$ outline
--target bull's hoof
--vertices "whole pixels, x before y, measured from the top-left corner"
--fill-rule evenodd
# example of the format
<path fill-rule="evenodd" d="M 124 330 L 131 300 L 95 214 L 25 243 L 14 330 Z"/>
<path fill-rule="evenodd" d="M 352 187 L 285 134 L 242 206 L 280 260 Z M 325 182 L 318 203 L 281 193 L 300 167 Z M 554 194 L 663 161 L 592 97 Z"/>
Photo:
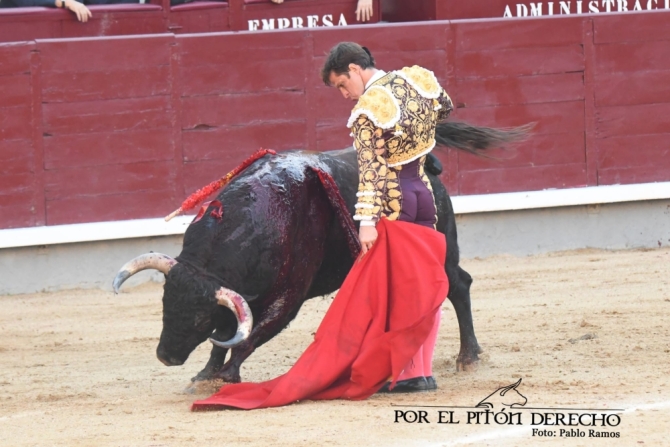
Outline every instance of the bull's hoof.
<path fill-rule="evenodd" d="M 192 395 L 209 395 L 214 393 L 218 391 L 221 387 L 225 385 L 225 382 L 221 380 L 208 380 L 206 381 L 199 381 L 192 383 L 184 389 L 184 393 Z"/>
<path fill-rule="evenodd" d="M 224 370 L 218 372 L 212 377 L 215 379 L 219 379 L 225 382 L 230 383 L 241 383 L 241 377 L 239 372 L 235 372 L 224 369 Z"/>
<path fill-rule="evenodd" d="M 477 370 L 479 365 L 479 354 L 483 353 L 483 350 L 478 344 L 473 351 L 475 353 L 463 354 L 459 354 L 456 363 L 456 368 L 457 372 L 473 372 Z"/>
<path fill-rule="evenodd" d="M 208 381 L 214 379 L 215 370 L 211 368 L 206 368 L 201 371 L 195 376 L 191 378 L 191 382 L 195 382 Z"/>
<path fill-rule="evenodd" d="M 468 361 L 457 361 L 456 364 L 456 368 L 457 372 L 473 372 L 477 370 L 479 364 L 478 360 L 473 361 L 472 360 Z"/>

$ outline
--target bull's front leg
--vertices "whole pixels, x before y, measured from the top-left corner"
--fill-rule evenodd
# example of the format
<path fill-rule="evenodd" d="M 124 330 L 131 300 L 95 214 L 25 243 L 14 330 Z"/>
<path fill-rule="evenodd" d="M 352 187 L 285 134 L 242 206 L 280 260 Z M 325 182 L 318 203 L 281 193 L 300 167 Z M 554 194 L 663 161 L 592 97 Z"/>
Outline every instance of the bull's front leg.
<path fill-rule="evenodd" d="M 273 304 L 259 317 L 247 339 L 231 350 L 231 357 L 213 377 L 232 383 L 241 382 L 240 371 L 241 364 L 258 348 L 281 332 L 296 316 L 304 300 L 304 293 L 299 294 L 292 291 L 287 291 L 266 299 Z"/>
<path fill-rule="evenodd" d="M 215 374 L 221 369 L 224 364 L 228 349 L 213 345 L 209 360 L 205 367 L 195 376 L 191 380 L 192 382 L 209 380 L 213 379 Z M 220 340 L 220 334 L 216 332 L 211 337 L 217 340 L 225 341 L 231 337 L 224 337 Z"/>
<path fill-rule="evenodd" d="M 251 333 L 248 340 L 231 349 L 231 357 L 217 372 L 213 374 L 213 378 L 222 380 L 229 383 L 237 383 L 241 382 L 240 369 L 242 363 L 252 354 L 255 349 L 252 342 L 248 341 L 251 339 Z"/>
<path fill-rule="evenodd" d="M 456 364 L 458 371 L 469 371 L 475 369 L 479 359 L 478 355 L 483 351 L 479 345 L 475 335 L 471 308 L 470 293 L 470 286 L 472 283 L 472 277 L 458 265 L 454 270 L 447 268 L 450 284 L 450 290 L 448 296 L 456 312 L 459 325 L 459 329 L 461 345 Z"/>

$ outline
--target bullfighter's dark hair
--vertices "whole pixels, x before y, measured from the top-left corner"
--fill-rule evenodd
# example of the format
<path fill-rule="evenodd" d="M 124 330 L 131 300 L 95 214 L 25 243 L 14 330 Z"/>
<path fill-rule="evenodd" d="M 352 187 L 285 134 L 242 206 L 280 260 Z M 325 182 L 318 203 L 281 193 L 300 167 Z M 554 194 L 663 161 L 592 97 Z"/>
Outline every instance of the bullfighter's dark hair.
<path fill-rule="evenodd" d="M 348 75 L 350 64 L 355 64 L 359 66 L 363 69 L 371 68 L 375 68 L 375 62 L 369 50 L 365 47 L 353 42 L 341 42 L 332 48 L 328 55 L 321 72 L 322 78 L 325 85 L 330 86 L 330 76 L 332 72 L 338 75 L 344 74 Z"/>

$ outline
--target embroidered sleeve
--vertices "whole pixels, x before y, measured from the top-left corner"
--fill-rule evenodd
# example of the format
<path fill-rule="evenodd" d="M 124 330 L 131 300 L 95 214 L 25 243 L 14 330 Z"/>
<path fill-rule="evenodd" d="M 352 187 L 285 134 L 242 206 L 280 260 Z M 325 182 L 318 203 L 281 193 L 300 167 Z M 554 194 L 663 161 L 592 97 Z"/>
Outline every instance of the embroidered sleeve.
<path fill-rule="evenodd" d="M 360 115 L 353 124 L 352 131 L 354 138 L 354 145 L 357 151 L 359 174 L 359 183 L 357 195 L 358 201 L 355 206 L 356 210 L 354 220 L 361 221 L 361 225 L 373 225 L 379 220 L 382 210 L 382 198 L 386 188 L 388 167 L 387 162 L 387 152 L 383 128 L 378 127 L 365 115 Z"/>
<path fill-rule="evenodd" d="M 440 121 L 445 120 L 450 114 L 453 110 L 453 104 L 449 96 L 445 90 L 440 87 L 441 92 L 439 97 L 435 101 L 435 107 L 438 112 L 437 120 Z"/>

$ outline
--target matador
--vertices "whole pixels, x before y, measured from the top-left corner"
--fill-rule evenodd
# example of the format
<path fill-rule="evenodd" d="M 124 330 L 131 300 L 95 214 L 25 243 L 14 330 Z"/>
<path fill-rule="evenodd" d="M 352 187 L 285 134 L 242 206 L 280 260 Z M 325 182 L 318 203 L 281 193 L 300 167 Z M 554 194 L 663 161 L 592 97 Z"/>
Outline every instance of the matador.
<path fill-rule="evenodd" d="M 356 101 L 347 125 L 351 131 L 357 153 L 359 170 L 358 198 L 354 220 L 360 221 L 359 236 L 363 253 L 370 249 L 377 239 L 376 225 L 380 218 L 410 222 L 434 229 L 437 222 L 435 201 L 430 183 L 424 171 L 425 156 L 435 147 L 435 131 L 437 123 L 447 118 L 453 108 L 452 101 L 431 71 L 416 65 L 389 72 L 377 69 L 370 50 L 355 43 L 343 42 L 332 49 L 324 65 L 322 76 L 325 84 L 337 87 L 345 98 Z M 433 328 L 423 345 L 401 374 L 395 387 L 389 391 L 388 383 L 381 391 L 408 392 L 434 390 L 437 386 L 432 374 L 432 360 L 440 320 L 438 311 Z"/>

